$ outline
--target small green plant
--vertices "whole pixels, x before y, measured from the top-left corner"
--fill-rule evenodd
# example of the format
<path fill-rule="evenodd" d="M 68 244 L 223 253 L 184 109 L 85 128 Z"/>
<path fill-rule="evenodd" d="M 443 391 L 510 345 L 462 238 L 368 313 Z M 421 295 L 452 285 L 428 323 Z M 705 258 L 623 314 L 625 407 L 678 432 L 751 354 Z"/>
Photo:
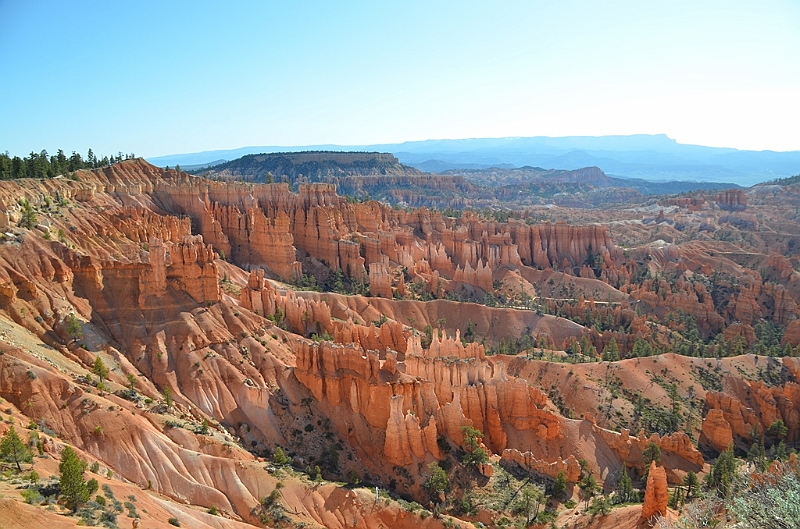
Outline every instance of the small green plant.
<path fill-rule="evenodd" d="M 21 490 L 21 495 L 25 503 L 33 505 L 38 505 L 42 503 L 45 499 L 41 493 L 39 487 Z"/>
<path fill-rule="evenodd" d="M 181 525 L 178 519 L 174 517 L 168 519 L 168 523 L 173 526 L 177 527 L 181 527 Z"/>
<path fill-rule="evenodd" d="M 208 514 L 216 516 L 219 516 L 219 509 L 215 506 L 213 506 L 208 509 Z"/>
<path fill-rule="evenodd" d="M 22 213 L 20 221 L 19 226 L 27 229 L 31 229 L 35 228 L 38 222 L 37 216 L 32 207 L 29 201 L 25 198 L 20 199 L 19 203 L 22 209 Z"/>
<path fill-rule="evenodd" d="M 277 446 L 273 454 L 272 459 L 273 463 L 280 466 L 283 466 L 291 464 L 291 458 L 286 455 L 281 447 Z"/>
<path fill-rule="evenodd" d="M 209 424 L 206 418 L 204 418 L 202 422 L 200 427 L 197 429 L 197 433 L 201 434 L 202 435 L 208 435 L 210 430 L 209 428 Z"/>
<path fill-rule="evenodd" d="M 172 391 L 168 386 L 165 386 L 162 392 L 165 404 L 168 408 L 171 408 L 173 404 L 173 400 Z"/>

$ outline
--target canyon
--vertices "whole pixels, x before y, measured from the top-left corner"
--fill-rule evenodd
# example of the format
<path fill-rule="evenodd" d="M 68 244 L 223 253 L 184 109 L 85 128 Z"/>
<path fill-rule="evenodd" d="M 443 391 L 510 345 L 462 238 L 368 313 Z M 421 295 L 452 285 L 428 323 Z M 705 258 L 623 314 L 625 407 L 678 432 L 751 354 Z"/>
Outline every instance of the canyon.
<path fill-rule="evenodd" d="M 767 435 L 779 420 L 786 430 L 766 442 L 792 449 L 800 444 L 800 279 L 796 185 L 704 192 L 588 215 L 584 207 L 528 210 L 503 217 L 467 209 L 452 217 L 437 209 L 401 207 L 349 197 L 378 184 L 388 186 L 409 206 L 425 203 L 405 181 L 455 193 L 472 185 L 460 178 L 399 174 L 326 175 L 339 181 L 259 183 L 203 178 L 135 159 L 57 179 L 0 181 L 0 396 L 8 407 L 0 435 L 13 423 L 37 433 L 43 451 L 33 464 L 42 477 L 56 474 L 58 456 L 68 444 L 99 469 L 97 479 L 116 494 L 135 497 L 145 527 L 168 527 L 172 517 L 191 527 L 473 527 L 510 511 L 478 503 L 471 509 L 456 508 L 479 490 L 502 492 L 513 478 L 549 491 L 559 478 L 568 484 L 566 495 L 549 499 L 548 508 L 560 524 L 577 518 L 583 526 L 635 527 L 667 512 L 668 487 L 681 486 L 689 473 L 707 474 L 714 459 L 731 446 L 740 456 L 751 450 L 755 431 Z M 613 495 L 624 472 L 641 485 L 644 503 L 617 507 L 605 522 L 580 508 L 584 482 L 591 476 L 602 494 Z M 55 524 L 59 516 L 20 502 L 2 501 L 0 519 L 34 519 Z M 433 467 L 446 470 L 451 482 L 446 494 L 429 485 Z M 27 203 L 37 214 L 33 227 L 20 226 Z M 105 381 L 92 374 L 97 358 L 110 368 Z M 447 195 L 446 207 L 464 206 L 465 200 Z M 652 445 L 658 448 L 660 464 L 648 459 Z M 485 454 L 477 465 L 466 456 Z"/>

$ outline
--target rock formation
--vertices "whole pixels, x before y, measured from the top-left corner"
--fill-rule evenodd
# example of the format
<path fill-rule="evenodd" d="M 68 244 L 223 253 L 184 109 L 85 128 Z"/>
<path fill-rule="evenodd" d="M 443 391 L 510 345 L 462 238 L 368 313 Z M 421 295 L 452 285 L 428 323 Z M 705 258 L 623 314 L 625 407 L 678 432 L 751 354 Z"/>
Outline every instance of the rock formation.
<path fill-rule="evenodd" d="M 262 523 L 259 510 L 278 480 L 269 476 L 264 461 L 280 445 L 300 469 L 320 467 L 325 479 L 365 479 L 420 502 L 429 501 L 426 470 L 434 460 L 462 472 L 453 456 L 465 447 L 463 427 L 476 428 L 493 464 L 476 467 L 474 477 L 492 480 L 513 466 L 553 479 L 561 471 L 570 483 L 580 479 L 582 458 L 589 472 L 609 488 L 623 467 L 641 472 L 648 443 L 659 445 L 665 466 L 650 469 L 643 518 L 665 512 L 666 484 L 708 468 L 703 458 L 730 445 L 747 451 L 752 433 L 783 420 L 787 445 L 800 441 L 800 360 L 792 357 L 800 338 L 800 282 L 789 221 L 770 232 L 753 231 L 731 243 L 736 223 L 719 221 L 720 236 L 677 241 L 700 215 L 708 222 L 721 219 L 717 208 L 692 199 L 664 205 L 656 223 L 602 225 L 538 221 L 524 212 L 504 223 L 465 210 L 460 218 L 427 209 L 399 209 L 340 197 L 333 183 L 300 183 L 295 194 L 287 184 L 218 183 L 131 160 L 69 178 L 1 183 L 0 220 L 7 232 L 0 242 L 0 392 L 22 424 L 43 422 L 51 455 L 66 441 L 140 489 L 148 486 L 175 502 L 222 509 L 233 523 Z M 436 524 L 408 511 L 359 508 L 362 492 L 305 484 L 290 475 L 284 503 L 292 521 L 340 527 L 345 515 L 361 524 Z M 610 233 L 631 228 L 674 237 L 651 245 L 615 244 Z M 19 196 L 35 205 L 41 228 L 19 228 Z M 110 367 L 103 387 L 89 373 L 98 357 Z M 597 357 L 614 339 L 623 359 L 604 363 Z M 784 359 L 732 353 L 759 352 L 759 343 Z M 373 186 L 369 176 L 339 185 Z M 753 195 L 719 199 L 740 206 Z M 676 423 L 652 419 L 679 413 Z M 747 207 L 756 211 L 762 199 L 755 196 Z M 162 396 L 167 388 L 174 401 L 169 407 Z"/>
<path fill-rule="evenodd" d="M 653 521 L 654 517 L 665 516 L 667 512 L 667 506 L 669 498 L 665 468 L 656 466 L 655 460 L 650 465 L 645 491 L 644 501 L 642 507 L 641 519 L 647 521 Z"/>

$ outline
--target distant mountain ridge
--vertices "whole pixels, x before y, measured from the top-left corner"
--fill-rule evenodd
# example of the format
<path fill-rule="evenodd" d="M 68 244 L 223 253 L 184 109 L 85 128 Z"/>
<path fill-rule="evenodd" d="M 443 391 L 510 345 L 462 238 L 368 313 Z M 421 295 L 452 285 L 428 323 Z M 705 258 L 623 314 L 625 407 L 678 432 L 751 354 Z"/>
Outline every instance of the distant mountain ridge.
<path fill-rule="evenodd" d="M 402 175 L 421 176 L 425 174 L 414 168 L 402 165 L 395 156 L 389 153 L 371 152 L 304 151 L 300 152 L 266 153 L 248 155 L 207 168 L 193 171 L 194 173 L 218 179 L 258 182 L 265 182 L 269 173 L 278 181 L 287 180 L 292 184 L 310 182 L 327 182 L 334 178 L 361 176 L 397 176 Z"/>
<path fill-rule="evenodd" d="M 571 170 L 560 170 L 526 166 L 518 168 L 460 169 L 450 169 L 440 174 L 462 176 L 468 181 L 478 185 L 496 187 L 517 185 L 522 186 L 533 183 L 545 184 L 551 186 L 562 184 L 588 184 L 598 188 L 632 188 L 645 195 L 682 193 L 690 191 L 742 187 L 730 182 L 651 181 L 633 178 L 620 178 L 605 174 L 599 167 L 594 166 Z"/>
<path fill-rule="evenodd" d="M 429 140 L 400 143 L 353 146 L 323 145 L 295 147 L 245 147 L 238 149 L 213 151 L 148 158 L 150 162 L 160 166 L 189 165 L 205 164 L 220 159 L 230 160 L 254 153 L 291 152 L 314 150 L 339 151 L 376 151 L 393 153 L 400 163 L 427 171 L 442 171 L 452 169 L 481 169 L 493 167 L 530 166 L 570 170 L 597 165 L 608 174 L 624 178 L 638 178 L 649 181 L 731 182 L 744 186 L 797 174 L 800 170 L 800 151 L 779 152 L 769 151 L 752 151 L 681 144 L 665 135 L 630 135 L 626 136 L 601 136 L 480 138 L 453 140 Z"/>
<path fill-rule="evenodd" d="M 427 173 L 403 164 L 393 154 L 374 152 L 305 151 L 293 152 L 252 154 L 208 168 L 197 169 L 190 172 L 210 179 L 262 183 L 288 182 L 292 186 L 309 183 L 334 184 L 339 193 L 358 199 L 374 198 L 393 205 L 457 208 L 471 207 L 476 208 L 497 205 L 498 201 L 509 207 L 522 207 L 545 204 L 553 204 L 584 208 L 641 200 L 644 195 L 676 193 L 701 189 L 737 187 L 733 184 L 682 182 L 651 182 L 640 179 L 622 179 L 606 175 L 600 167 L 593 166 L 572 170 L 550 169 L 528 166 L 517 168 L 452 169 L 438 173 Z"/>

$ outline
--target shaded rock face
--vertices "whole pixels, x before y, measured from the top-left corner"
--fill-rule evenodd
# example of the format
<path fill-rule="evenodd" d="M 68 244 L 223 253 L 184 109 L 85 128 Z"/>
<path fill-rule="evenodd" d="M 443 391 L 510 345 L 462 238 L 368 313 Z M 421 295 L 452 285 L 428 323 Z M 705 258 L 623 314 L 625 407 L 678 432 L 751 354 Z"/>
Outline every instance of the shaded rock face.
<path fill-rule="evenodd" d="M 669 496 L 665 469 L 662 467 L 657 467 L 654 461 L 651 464 L 646 485 L 645 494 L 642 509 L 641 520 L 651 521 L 654 517 L 666 515 Z"/>
<path fill-rule="evenodd" d="M 725 451 L 733 441 L 733 432 L 731 426 L 727 421 L 723 412 L 721 409 L 716 408 L 708 411 L 708 412 L 702 423 L 702 435 L 700 441 L 700 445 L 710 446 L 718 452 Z"/>
<path fill-rule="evenodd" d="M 792 443 L 800 438 L 800 385 L 791 381 L 779 387 L 770 387 L 759 381 L 742 381 L 732 384 L 727 393 L 711 392 L 706 393 L 706 406 L 707 412 L 703 422 L 700 446 L 708 447 L 719 452 L 726 449 L 731 442 L 739 450 L 747 451 L 752 443 L 752 433 L 755 429 L 764 433 L 776 420 L 781 420 L 787 429 L 785 440 Z M 783 363 L 767 357 L 767 369 L 780 370 L 784 367 L 789 373 L 797 371 L 796 359 L 785 358 Z"/>
<path fill-rule="evenodd" d="M 746 209 L 747 205 L 747 196 L 743 189 L 730 189 L 717 194 L 716 201 L 720 207 L 720 208 L 730 210 L 738 211 Z"/>

